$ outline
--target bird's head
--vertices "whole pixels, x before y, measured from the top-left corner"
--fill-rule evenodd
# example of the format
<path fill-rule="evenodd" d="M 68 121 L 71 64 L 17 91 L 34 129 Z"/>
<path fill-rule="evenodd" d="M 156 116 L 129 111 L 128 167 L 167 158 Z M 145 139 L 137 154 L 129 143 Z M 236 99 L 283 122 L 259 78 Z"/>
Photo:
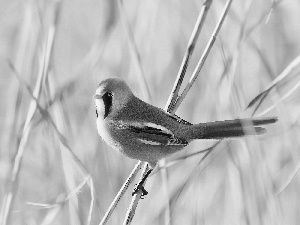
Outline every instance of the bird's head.
<path fill-rule="evenodd" d="M 98 118 L 103 119 L 114 115 L 118 113 L 124 106 L 133 96 L 132 92 L 124 80 L 117 78 L 109 78 L 104 80 L 99 84 L 99 85 L 94 96 L 96 107 L 96 113 Z"/>

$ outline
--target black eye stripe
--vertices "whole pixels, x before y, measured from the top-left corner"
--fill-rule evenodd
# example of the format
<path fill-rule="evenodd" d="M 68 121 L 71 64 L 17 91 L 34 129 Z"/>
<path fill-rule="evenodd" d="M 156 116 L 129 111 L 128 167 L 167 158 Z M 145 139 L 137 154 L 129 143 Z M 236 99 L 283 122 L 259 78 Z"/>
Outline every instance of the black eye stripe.
<path fill-rule="evenodd" d="M 111 111 L 112 103 L 112 93 L 108 92 L 106 92 L 102 97 L 104 103 L 105 109 L 104 119 L 106 118 Z"/>

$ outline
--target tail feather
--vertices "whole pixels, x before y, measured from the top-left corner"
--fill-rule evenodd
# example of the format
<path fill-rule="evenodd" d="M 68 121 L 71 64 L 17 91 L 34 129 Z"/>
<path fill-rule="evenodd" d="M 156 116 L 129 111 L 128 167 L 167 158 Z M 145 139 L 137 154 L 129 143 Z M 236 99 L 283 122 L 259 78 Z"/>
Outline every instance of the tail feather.
<path fill-rule="evenodd" d="M 262 127 L 252 127 L 251 129 L 249 128 L 243 129 L 239 128 L 223 130 L 211 130 L 213 129 L 208 130 L 201 135 L 201 139 L 217 139 L 228 138 L 241 137 L 247 135 L 257 135 L 261 134 L 266 133 L 266 129 Z"/>
<path fill-rule="evenodd" d="M 240 119 L 223 121 L 219 121 L 207 123 L 204 123 L 193 125 L 192 134 L 190 132 L 189 136 L 193 139 L 219 139 L 226 138 L 239 137 L 247 135 L 257 135 L 265 133 L 266 129 L 259 126 L 274 123 L 277 121 L 277 118 L 271 117 L 269 118 L 258 118 Z"/>
<path fill-rule="evenodd" d="M 222 122 L 226 122 L 227 124 L 227 126 L 245 126 L 243 127 L 250 126 L 255 126 L 264 125 L 277 122 L 278 119 L 275 117 L 263 117 L 259 118 L 252 118 L 240 119 L 230 120 L 220 121 L 222 124 Z M 215 123 L 219 123 L 217 122 L 212 122 Z"/>

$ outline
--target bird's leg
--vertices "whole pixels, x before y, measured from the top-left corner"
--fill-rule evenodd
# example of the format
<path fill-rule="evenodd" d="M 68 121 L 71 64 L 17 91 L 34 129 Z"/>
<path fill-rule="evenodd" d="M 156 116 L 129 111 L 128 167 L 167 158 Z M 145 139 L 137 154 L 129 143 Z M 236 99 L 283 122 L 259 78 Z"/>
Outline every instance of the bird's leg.
<path fill-rule="evenodd" d="M 154 169 L 150 168 L 149 169 L 142 178 L 140 182 L 137 184 L 132 193 L 132 196 L 138 193 L 139 190 L 141 190 L 142 192 L 141 198 L 143 196 L 146 196 L 148 193 L 145 189 L 143 185 L 144 185 L 144 183 L 147 178 L 151 173 L 153 170 Z"/>

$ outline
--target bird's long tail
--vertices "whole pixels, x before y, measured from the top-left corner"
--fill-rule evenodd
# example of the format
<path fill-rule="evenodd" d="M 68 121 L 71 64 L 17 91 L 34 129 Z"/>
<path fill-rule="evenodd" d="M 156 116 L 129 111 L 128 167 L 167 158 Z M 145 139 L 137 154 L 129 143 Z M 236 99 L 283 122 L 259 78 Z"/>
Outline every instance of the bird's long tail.
<path fill-rule="evenodd" d="M 263 118 L 258 118 L 240 119 L 220 121 L 206 123 L 202 123 L 193 125 L 193 129 L 190 130 L 189 135 L 190 139 L 217 139 L 237 137 L 248 135 L 255 135 L 262 134 L 266 132 L 265 128 L 261 127 L 261 125 L 265 125 L 277 122 L 277 117 Z"/>

